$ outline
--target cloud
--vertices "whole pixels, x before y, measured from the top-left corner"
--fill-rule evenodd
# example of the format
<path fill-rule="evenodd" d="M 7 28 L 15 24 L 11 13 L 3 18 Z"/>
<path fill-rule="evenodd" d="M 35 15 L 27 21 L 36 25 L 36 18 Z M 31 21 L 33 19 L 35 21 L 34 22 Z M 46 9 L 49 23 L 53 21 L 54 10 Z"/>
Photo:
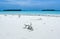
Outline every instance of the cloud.
<path fill-rule="evenodd" d="M 47 1 L 49 2 L 43 1 L 33 1 L 27 0 L 29 1 L 11 1 L 8 3 L 12 4 L 16 4 L 22 6 L 40 6 L 47 5 L 51 5 L 58 4 L 58 2 L 54 1 Z"/>
<path fill-rule="evenodd" d="M 53 1 L 41 0 L 43 1 L 39 0 L 3 0 L 8 2 L 4 2 L 4 4 L 10 4 L 15 5 L 26 6 L 39 6 L 48 5 L 52 4 L 50 5 L 58 3 L 58 0 L 57 2 L 52 0 Z M 3 3 L 3 2 L 2 1 L 2 3 Z"/>
<path fill-rule="evenodd" d="M 15 6 L 15 4 L 23 6 L 23 5 L 26 6 L 24 5 L 29 5 L 31 0 L 4 0 L 8 2 L 0 2 L 0 3 L 5 4 L 14 4 Z"/>

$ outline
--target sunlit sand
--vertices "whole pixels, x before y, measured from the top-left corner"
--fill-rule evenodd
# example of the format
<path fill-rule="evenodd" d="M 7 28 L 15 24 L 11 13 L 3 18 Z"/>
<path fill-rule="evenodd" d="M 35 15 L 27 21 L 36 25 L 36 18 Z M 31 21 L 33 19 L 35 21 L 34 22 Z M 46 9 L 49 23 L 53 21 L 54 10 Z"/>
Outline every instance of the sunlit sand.
<path fill-rule="evenodd" d="M 38 15 L 40 16 L 36 15 L 37 16 L 33 15 L 29 16 L 31 15 L 0 15 L 0 39 L 60 39 L 60 16 L 50 15 Z M 31 28 L 28 29 L 28 27 L 27 28 L 24 26 L 28 26 L 31 24 L 31 26 L 33 30 L 29 29 Z M 24 29 L 24 27 L 25 27 L 25 28 Z"/>

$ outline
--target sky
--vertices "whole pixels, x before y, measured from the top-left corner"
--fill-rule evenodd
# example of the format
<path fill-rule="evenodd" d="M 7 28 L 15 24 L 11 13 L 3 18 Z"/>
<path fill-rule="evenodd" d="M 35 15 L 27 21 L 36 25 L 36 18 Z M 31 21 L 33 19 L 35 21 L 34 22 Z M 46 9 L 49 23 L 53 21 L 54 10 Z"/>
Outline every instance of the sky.
<path fill-rule="evenodd" d="M 60 10 L 60 0 L 0 0 L 0 9 L 16 9 L 29 10 L 36 10 L 49 9 L 53 9 Z"/>

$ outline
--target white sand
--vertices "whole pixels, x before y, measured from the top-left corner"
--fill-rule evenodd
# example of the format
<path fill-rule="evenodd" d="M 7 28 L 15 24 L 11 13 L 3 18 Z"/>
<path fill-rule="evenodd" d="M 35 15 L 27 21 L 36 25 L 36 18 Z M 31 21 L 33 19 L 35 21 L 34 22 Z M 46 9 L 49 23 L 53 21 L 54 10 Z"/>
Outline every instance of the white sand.
<path fill-rule="evenodd" d="M 6 15 L 8 16 L 4 15 L 0 15 L 0 39 L 60 39 L 60 17 L 58 16 L 34 16 L 24 15 L 18 16 L 20 15 Z M 29 24 L 32 23 L 32 26 L 34 30 L 32 31 L 27 30 L 29 29 L 24 29 L 25 25 L 23 24 Z"/>

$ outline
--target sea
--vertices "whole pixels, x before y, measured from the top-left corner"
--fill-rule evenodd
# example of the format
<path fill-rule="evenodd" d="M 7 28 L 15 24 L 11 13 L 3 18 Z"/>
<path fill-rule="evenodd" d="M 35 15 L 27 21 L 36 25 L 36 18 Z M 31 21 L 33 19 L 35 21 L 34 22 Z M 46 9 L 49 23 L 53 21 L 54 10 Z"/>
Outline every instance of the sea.
<path fill-rule="evenodd" d="M 60 11 L 0 11 L 0 14 L 26 14 L 24 15 L 29 14 L 29 15 L 32 14 L 55 14 L 60 15 Z"/>

